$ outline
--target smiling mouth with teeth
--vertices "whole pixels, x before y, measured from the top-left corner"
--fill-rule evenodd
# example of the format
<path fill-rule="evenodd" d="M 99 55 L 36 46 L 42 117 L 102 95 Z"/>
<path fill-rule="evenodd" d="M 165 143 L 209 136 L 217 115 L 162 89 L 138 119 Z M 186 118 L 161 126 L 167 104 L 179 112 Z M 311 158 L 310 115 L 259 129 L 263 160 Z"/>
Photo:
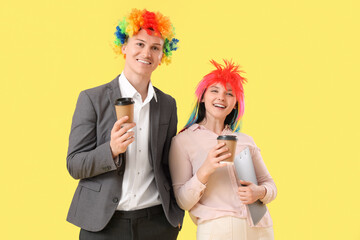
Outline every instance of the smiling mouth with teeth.
<path fill-rule="evenodd" d="M 142 60 L 138 59 L 137 61 L 142 63 L 150 65 L 152 63 Z"/>
<path fill-rule="evenodd" d="M 213 105 L 216 107 L 223 108 L 224 110 L 225 106 L 224 105 L 216 104 Z"/>

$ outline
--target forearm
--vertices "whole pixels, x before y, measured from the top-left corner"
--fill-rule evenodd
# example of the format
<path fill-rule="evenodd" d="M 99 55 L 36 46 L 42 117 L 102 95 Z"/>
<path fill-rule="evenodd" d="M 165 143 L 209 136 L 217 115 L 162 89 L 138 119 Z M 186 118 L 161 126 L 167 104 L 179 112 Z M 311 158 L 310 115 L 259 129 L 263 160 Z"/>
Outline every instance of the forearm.
<path fill-rule="evenodd" d="M 277 194 L 277 189 L 275 183 L 268 170 L 264 162 L 260 153 L 260 151 L 258 148 L 254 148 L 252 152 L 255 170 L 258 183 L 258 185 L 264 188 L 265 190 L 265 195 L 261 198 L 260 199 L 264 204 L 268 204 L 269 203 L 275 199 Z"/>
<path fill-rule="evenodd" d="M 197 174 L 193 175 L 192 165 L 188 155 L 186 151 L 183 147 L 182 140 L 179 140 L 178 136 L 173 139 L 171 146 L 169 161 L 170 165 L 170 169 L 174 192 L 176 200 L 180 208 L 184 210 L 189 210 L 199 201 L 202 196 L 203 192 L 205 188 L 205 185 L 201 183 L 198 179 L 196 175 Z"/>
<path fill-rule="evenodd" d="M 265 191 L 264 197 L 260 198 L 260 201 L 264 203 L 264 204 L 268 204 L 269 203 L 275 199 L 277 195 L 277 188 L 274 182 L 268 181 L 270 182 L 267 182 L 263 183 L 259 186 L 264 187 Z"/>
<path fill-rule="evenodd" d="M 184 184 L 182 185 L 178 185 L 174 184 L 174 187 L 175 195 L 178 205 L 184 210 L 189 210 L 197 203 L 198 203 L 202 196 L 205 190 L 206 186 L 199 181 L 196 175 L 194 175 L 191 179 Z"/>
<path fill-rule="evenodd" d="M 90 98 L 85 92 L 81 92 L 78 99 L 72 122 L 71 130 L 69 138 L 69 144 L 67 158 L 67 168 L 71 176 L 77 179 L 89 178 L 103 173 L 108 171 L 115 170 L 116 168 L 112 155 L 109 141 L 101 142 L 97 132 L 98 126 L 98 114 Z"/>
<path fill-rule="evenodd" d="M 78 152 L 74 152 L 73 154 L 69 154 L 67 158 L 67 168 L 71 176 L 76 179 L 80 179 L 92 177 L 110 171 L 117 169 L 115 165 L 109 145 L 109 141 L 103 144 L 90 151 Z"/>
<path fill-rule="evenodd" d="M 201 183 L 205 185 L 207 183 L 210 176 L 206 171 L 202 171 L 202 168 L 201 168 L 197 171 L 196 175 L 198 179 Z"/>

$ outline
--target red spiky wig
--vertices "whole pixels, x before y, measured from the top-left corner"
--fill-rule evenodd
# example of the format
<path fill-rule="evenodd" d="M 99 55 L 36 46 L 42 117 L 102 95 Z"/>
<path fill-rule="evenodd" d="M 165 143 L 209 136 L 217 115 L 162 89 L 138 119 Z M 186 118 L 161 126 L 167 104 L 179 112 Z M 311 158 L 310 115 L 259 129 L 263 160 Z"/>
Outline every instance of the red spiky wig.
<path fill-rule="evenodd" d="M 244 93 L 243 84 L 248 81 L 239 74 L 244 72 L 239 69 L 239 65 L 234 64 L 231 60 L 229 61 L 224 59 L 224 65 L 220 64 L 213 60 L 209 61 L 217 68 L 205 76 L 203 78 L 199 83 L 195 92 L 197 103 L 184 129 L 188 128 L 188 127 L 197 122 L 198 118 L 198 113 L 199 105 L 206 90 L 210 86 L 217 83 L 221 83 L 224 87 L 226 89 L 227 82 L 232 88 L 232 92 L 234 93 L 237 100 L 237 107 L 235 117 L 230 124 L 230 128 L 234 131 L 240 131 L 240 120 L 244 113 Z"/>

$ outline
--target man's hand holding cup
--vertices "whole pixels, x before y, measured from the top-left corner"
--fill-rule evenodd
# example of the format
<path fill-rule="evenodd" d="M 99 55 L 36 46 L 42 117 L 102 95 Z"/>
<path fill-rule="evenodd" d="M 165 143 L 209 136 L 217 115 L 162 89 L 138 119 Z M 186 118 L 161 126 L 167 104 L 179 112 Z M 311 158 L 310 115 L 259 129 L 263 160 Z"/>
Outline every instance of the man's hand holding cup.
<path fill-rule="evenodd" d="M 120 154 L 122 154 L 124 159 L 126 158 L 124 154 L 129 144 L 131 144 L 134 140 L 134 131 L 128 131 L 137 125 L 133 122 L 134 116 L 134 102 L 132 98 L 119 98 L 114 103 L 116 114 L 118 120 L 115 123 L 113 127 L 111 132 L 111 136 L 110 145 L 113 157 L 114 158 Z"/>
<path fill-rule="evenodd" d="M 128 116 L 125 116 L 120 118 L 120 119 L 116 121 L 111 131 L 111 136 L 110 145 L 113 157 L 114 158 L 120 154 L 125 152 L 129 144 L 131 144 L 134 140 L 134 131 L 128 131 L 137 125 L 134 123 L 126 123 L 129 118 Z"/>

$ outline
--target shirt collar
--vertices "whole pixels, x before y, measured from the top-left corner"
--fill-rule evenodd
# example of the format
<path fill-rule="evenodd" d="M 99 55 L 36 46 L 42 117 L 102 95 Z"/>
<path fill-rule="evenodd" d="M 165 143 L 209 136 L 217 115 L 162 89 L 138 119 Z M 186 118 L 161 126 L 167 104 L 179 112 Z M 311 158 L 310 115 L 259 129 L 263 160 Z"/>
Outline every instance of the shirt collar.
<path fill-rule="evenodd" d="M 128 80 L 124 74 L 123 72 L 122 72 L 119 77 L 119 83 L 121 95 L 123 97 L 132 97 L 132 98 L 138 93 L 137 91 Z M 144 102 L 144 105 L 146 102 L 150 102 L 153 97 L 157 103 L 157 95 L 151 82 L 150 80 L 148 87 L 148 93 L 146 98 Z"/>
<path fill-rule="evenodd" d="M 148 88 L 148 93 L 147 95 L 149 98 L 150 101 L 154 96 L 154 98 L 157 103 L 157 96 L 154 88 L 151 82 L 150 80 Z"/>
<path fill-rule="evenodd" d="M 194 131 L 198 129 L 203 130 L 209 130 L 203 126 L 196 123 L 195 123 L 188 128 L 188 129 Z M 224 134 L 229 134 L 233 133 L 229 126 L 230 125 L 225 125 L 225 127 L 222 132 Z"/>
<path fill-rule="evenodd" d="M 194 131 L 201 128 L 199 124 L 195 123 L 191 125 L 188 129 Z"/>

